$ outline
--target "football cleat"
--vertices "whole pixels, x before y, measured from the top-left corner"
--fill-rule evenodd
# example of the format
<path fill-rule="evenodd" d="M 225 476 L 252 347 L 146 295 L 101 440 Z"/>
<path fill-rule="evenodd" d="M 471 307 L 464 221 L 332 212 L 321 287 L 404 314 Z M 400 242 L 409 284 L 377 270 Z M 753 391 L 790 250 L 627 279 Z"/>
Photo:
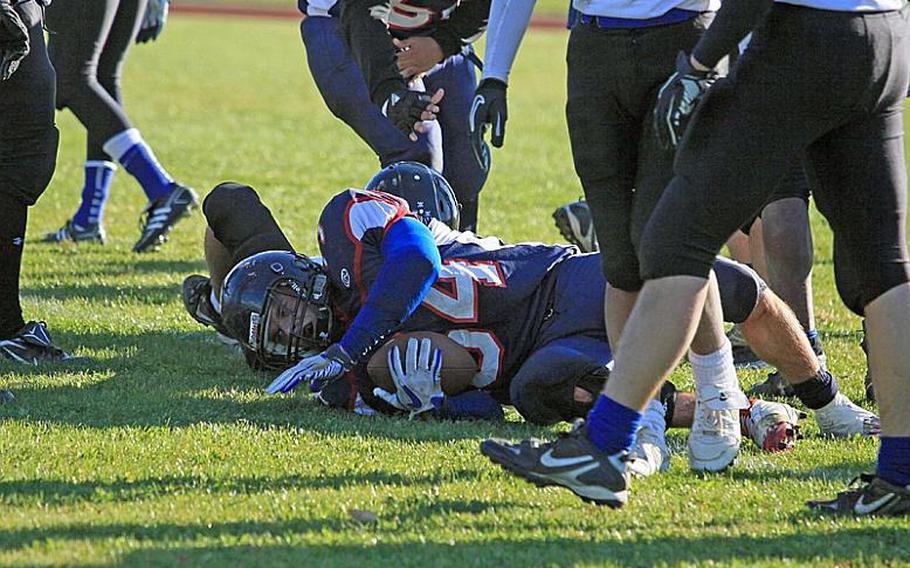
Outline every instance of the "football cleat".
<path fill-rule="evenodd" d="M 189 275 L 182 284 L 182 300 L 187 313 L 200 324 L 216 329 L 218 341 L 229 346 L 235 346 L 239 344 L 231 335 L 229 331 L 224 325 L 220 314 L 211 303 L 211 296 L 212 288 L 210 278 L 202 275 Z"/>
<path fill-rule="evenodd" d="M 133 251 L 139 253 L 153 249 L 166 242 L 168 233 L 179 220 L 188 215 L 190 210 L 198 208 L 198 199 L 195 193 L 191 188 L 175 184 L 171 192 L 147 204 L 140 217 L 140 237 L 133 247 Z"/>
<path fill-rule="evenodd" d="M 60 243 L 69 241 L 77 243 L 84 242 L 96 242 L 100 244 L 105 244 L 106 240 L 106 232 L 100 223 L 83 227 L 76 225 L 71 219 L 66 221 L 63 227 L 56 231 L 47 233 L 41 240 L 41 242 L 50 243 Z"/>
<path fill-rule="evenodd" d="M 875 414 L 855 404 L 842 392 L 838 392 L 832 401 L 822 408 L 815 410 L 815 417 L 822 435 L 834 437 L 849 437 L 859 435 L 868 436 L 879 435 L 881 428 L 880 420 Z"/>
<path fill-rule="evenodd" d="M 760 383 L 754 384 L 749 391 L 751 395 L 766 397 L 795 397 L 795 392 L 793 388 L 783 377 L 778 370 L 768 374 L 766 380 Z"/>
<path fill-rule="evenodd" d="M 588 205 L 585 200 L 579 200 L 557 208 L 552 215 L 560 234 L 568 241 L 578 247 L 581 251 L 586 253 L 599 251 L 599 247 Z"/>
<path fill-rule="evenodd" d="M 538 486 L 563 486 L 586 501 L 618 508 L 627 502 L 629 494 L 630 474 L 628 467 L 628 453 L 624 451 L 611 455 L 603 453 L 589 440 L 584 420 L 577 420 L 571 432 L 562 434 L 553 443 L 533 439 L 514 443 L 497 439 L 489 439 L 481 442 L 480 451 L 492 461 L 512 473 Z"/>
<path fill-rule="evenodd" d="M 750 438 L 762 450 L 770 452 L 777 452 L 792 449 L 799 434 L 798 420 L 806 416 L 792 407 L 783 403 L 755 399 L 750 402 L 750 407 L 740 411 L 740 418 L 742 433 Z"/>
<path fill-rule="evenodd" d="M 720 387 L 712 385 L 700 387 L 696 400 L 693 423 L 688 440 L 688 452 L 690 468 L 700 472 L 721 472 L 733 464 L 739 452 L 742 436 L 739 420 L 740 409 L 748 406 L 748 401 L 740 390 L 727 391 Z"/>
<path fill-rule="evenodd" d="M 669 469 L 671 456 L 666 440 L 665 405 L 653 399 L 645 410 L 642 421 L 642 425 L 636 434 L 635 445 L 629 455 L 628 466 L 631 474 L 640 477 L 647 477 Z"/>
<path fill-rule="evenodd" d="M 820 511 L 843 515 L 864 516 L 905 516 L 910 515 L 910 486 L 902 487 L 890 483 L 872 474 L 863 474 L 851 482 L 847 490 L 839 493 L 834 499 L 825 501 L 807 501 L 809 508 Z M 858 481 L 863 485 L 857 485 Z"/>
<path fill-rule="evenodd" d="M 46 323 L 42 322 L 30 321 L 14 337 L 0 341 L 0 356 L 13 361 L 30 365 L 36 365 L 44 363 L 91 363 L 90 359 L 83 357 L 76 357 L 54 346 L 47 330 Z"/>

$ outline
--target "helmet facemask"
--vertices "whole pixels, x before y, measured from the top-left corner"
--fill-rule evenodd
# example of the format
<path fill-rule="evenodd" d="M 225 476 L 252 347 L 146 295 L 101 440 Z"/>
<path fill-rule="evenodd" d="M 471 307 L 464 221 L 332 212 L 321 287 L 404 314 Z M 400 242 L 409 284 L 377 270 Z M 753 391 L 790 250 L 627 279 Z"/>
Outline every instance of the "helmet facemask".
<path fill-rule="evenodd" d="M 270 367 L 285 367 L 307 356 L 321 352 L 331 343 L 333 323 L 333 318 L 328 296 L 328 278 L 322 271 L 314 271 L 303 281 L 292 278 L 279 278 L 268 288 L 262 308 L 261 314 L 251 314 L 249 340 L 263 364 Z"/>

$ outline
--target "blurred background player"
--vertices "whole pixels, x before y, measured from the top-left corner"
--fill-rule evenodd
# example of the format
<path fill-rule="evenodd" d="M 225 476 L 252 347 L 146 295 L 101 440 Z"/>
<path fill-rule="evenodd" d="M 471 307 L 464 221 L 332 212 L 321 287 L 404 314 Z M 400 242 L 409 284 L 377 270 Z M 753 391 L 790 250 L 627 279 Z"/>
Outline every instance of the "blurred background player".
<path fill-rule="evenodd" d="M 144 210 L 140 236 L 132 250 L 144 253 L 162 244 L 175 224 L 197 206 L 197 198 L 193 190 L 176 182 L 158 161 L 152 150 L 129 120 L 122 106 L 121 75 L 127 50 L 134 41 L 144 42 L 156 39 L 165 23 L 168 0 L 64 0 L 47 7 L 47 24 L 51 31 L 48 50 L 57 74 L 57 109 L 69 108 L 87 130 L 85 177 L 81 203 L 73 217 L 65 222 L 61 229 L 45 236 L 45 242 L 104 242 L 106 237 L 103 225 L 103 217 L 117 161 L 137 180 L 149 200 Z"/>
<path fill-rule="evenodd" d="M 445 92 L 436 117 L 439 125 L 442 153 L 434 150 L 432 165 L 441 167 L 441 172 L 451 185 L 462 208 L 460 229 L 476 231 L 479 194 L 486 181 L 490 166 L 489 155 L 482 164 L 475 159 L 468 138 L 468 117 L 476 84 L 476 59 L 471 44 L 485 29 L 490 6 L 490 0 L 414 0 L 409 2 L 372 0 L 345 0 L 340 3 L 340 30 L 364 79 L 356 80 L 351 76 L 352 85 L 338 87 L 353 91 L 340 98 L 347 105 L 365 104 L 351 97 L 364 81 L 370 100 L 404 132 L 409 133 L 412 121 L 403 123 L 393 118 L 394 108 Z M 308 49 L 308 57 L 322 56 Z M 356 131 L 367 130 L 349 123 Z M 324 28 L 331 24 L 321 22 Z"/>
<path fill-rule="evenodd" d="M 10 0 L 0 0 L 0 357 L 25 364 L 71 361 L 76 359 L 54 345 L 43 322 L 24 322 L 19 295 L 19 282 L 28 211 L 44 191 L 55 170 L 59 134 L 54 124 L 54 72 L 47 55 L 42 24 L 42 5 L 34 1 L 20 2 L 13 9 Z"/>

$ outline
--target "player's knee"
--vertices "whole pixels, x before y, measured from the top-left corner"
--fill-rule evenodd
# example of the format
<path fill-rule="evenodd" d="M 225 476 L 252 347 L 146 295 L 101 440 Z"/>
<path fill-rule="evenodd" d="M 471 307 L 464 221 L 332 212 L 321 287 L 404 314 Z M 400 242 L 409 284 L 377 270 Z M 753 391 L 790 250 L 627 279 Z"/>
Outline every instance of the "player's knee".
<path fill-rule="evenodd" d="M 0 173 L 0 185 L 3 189 L 21 200 L 28 205 L 33 205 L 45 190 L 50 182 L 55 169 L 59 135 L 58 130 L 53 125 L 40 129 L 28 138 L 28 142 L 20 141 L 12 151 L 19 155 L 14 156 L 13 165 L 4 168 Z"/>
<path fill-rule="evenodd" d="M 210 227 L 214 227 L 220 222 L 236 213 L 247 210 L 249 205 L 259 203 L 259 196 L 252 187 L 235 182 L 222 182 L 213 188 L 203 201 L 203 212 Z"/>
<path fill-rule="evenodd" d="M 602 252 L 601 257 L 603 272 L 606 279 L 612 287 L 628 292 L 635 292 L 640 290 L 643 284 L 640 275 L 640 270 L 638 262 L 634 255 L 612 254 L 606 254 Z"/>
<path fill-rule="evenodd" d="M 741 323 L 751 316 L 760 305 L 767 289 L 767 285 L 754 270 L 743 264 L 719 256 L 713 265 L 717 277 L 720 294 L 724 320 L 733 323 Z"/>

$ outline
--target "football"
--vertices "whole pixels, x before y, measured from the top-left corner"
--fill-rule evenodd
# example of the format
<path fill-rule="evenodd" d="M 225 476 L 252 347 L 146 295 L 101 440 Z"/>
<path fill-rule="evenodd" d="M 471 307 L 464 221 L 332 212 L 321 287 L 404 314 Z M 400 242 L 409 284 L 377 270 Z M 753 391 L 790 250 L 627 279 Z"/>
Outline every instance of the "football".
<path fill-rule="evenodd" d="M 464 391 L 470 384 L 473 378 L 479 369 L 477 363 L 468 350 L 445 335 L 432 332 L 408 332 L 395 335 L 372 355 L 367 366 L 367 371 L 372 381 L 378 386 L 389 392 L 395 392 L 395 387 L 388 366 L 387 358 L 389 350 L 397 344 L 404 367 L 408 339 L 413 338 L 419 339 L 426 338 L 431 339 L 433 346 L 442 350 L 443 358 L 443 367 L 441 373 L 442 388 L 446 395 L 454 395 Z"/>

